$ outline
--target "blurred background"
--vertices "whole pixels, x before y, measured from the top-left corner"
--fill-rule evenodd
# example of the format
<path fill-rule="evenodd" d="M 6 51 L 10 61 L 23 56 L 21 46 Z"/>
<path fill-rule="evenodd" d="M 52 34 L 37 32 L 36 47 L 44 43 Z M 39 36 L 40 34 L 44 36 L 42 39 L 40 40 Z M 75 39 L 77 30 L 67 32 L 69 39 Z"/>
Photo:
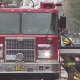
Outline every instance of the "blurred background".
<path fill-rule="evenodd" d="M 31 8 L 32 4 L 33 6 L 33 1 L 34 3 L 35 8 L 39 8 L 40 7 L 39 3 L 42 1 L 46 1 L 61 2 L 62 4 L 62 6 L 61 7 L 57 7 L 59 11 L 60 14 L 64 14 L 66 17 L 66 27 L 68 30 L 68 34 L 65 34 L 69 37 L 72 37 L 73 39 L 73 43 L 80 43 L 80 9 L 79 11 L 80 7 L 80 0 L 0 0 L 1 3 L 2 1 L 2 5 L 6 5 L 6 1 L 8 1 L 9 5 L 10 3 L 9 7 L 23 8 L 23 7 L 27 8 Z M 66 38 L 62 37 L 62 41 L 64 41 L 64 39 Z"/>

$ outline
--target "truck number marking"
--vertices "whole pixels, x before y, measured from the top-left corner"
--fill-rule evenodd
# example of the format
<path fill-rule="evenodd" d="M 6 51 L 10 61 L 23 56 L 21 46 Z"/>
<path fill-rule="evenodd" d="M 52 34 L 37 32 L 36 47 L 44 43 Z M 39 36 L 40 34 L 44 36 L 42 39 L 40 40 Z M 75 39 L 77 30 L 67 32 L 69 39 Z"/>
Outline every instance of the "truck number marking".
<path fill-rule="evenodd" d="M 15 71 L 24 71 L 25 70 L 25 66 L 20 66 L 20 67 L 19 69 L 17 64 L 15 67 Z"/>

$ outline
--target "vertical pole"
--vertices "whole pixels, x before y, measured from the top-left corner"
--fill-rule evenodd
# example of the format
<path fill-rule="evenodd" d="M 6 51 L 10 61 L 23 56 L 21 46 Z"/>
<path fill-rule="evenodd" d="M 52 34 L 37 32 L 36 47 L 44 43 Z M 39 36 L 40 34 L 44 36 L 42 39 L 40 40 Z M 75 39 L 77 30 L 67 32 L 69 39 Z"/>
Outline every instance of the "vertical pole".
<path fill-rule="evenodd" d="M 18 5 L 18 0 L 17 1 L 17 7 Z"/>
<path fill-rule="evenodd" d="M 79 39 L 79 44 L 80 42 L 80 33 L 78 33 Z"/>
<path fill-rule="evenodd" d="M 77 33 L 74 33 L 75 38 L 75 42 L 76 44 Z"/>
<path fill-rule="evenodd" d="M 6 2 L 4 0 L 4 6 L 6 9 Z"/>
<path fill-rule="evenodd" d="M 76 35 L 75 37 L 75 44 L 76 42 Z"/>
<path fill-rule="evenodd" d="M 8 8 L 8 1 L 6 1 L 6 8 Z"/>

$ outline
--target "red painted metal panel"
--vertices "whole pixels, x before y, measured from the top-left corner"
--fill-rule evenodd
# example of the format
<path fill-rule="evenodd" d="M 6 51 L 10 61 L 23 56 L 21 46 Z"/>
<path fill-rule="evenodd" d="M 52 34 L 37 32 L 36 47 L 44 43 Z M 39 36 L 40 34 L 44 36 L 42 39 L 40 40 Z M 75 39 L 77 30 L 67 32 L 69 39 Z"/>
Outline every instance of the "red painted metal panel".
<path fill-rule="evenodd" d="M 50 12 L 58 14 L 58 10 L 56 9 L 30 9 L 18 8 L 6 8 L 8 9 L 4 8 L 0 8 L 0 12 L 21 12 L 19 13 L 26 12 Z"/>
<path fill-rule="evenodd" d="M 37 58 L 37 46 L 38 46 L 38 44 L 50 44 L 53 45 L 54 48 L 54 54 L 53 57 L 50 59 L 49 60 L 57 60 L 58 59 L 57 53 L 58 53 L 58 35 L 48 35 L 48 38 L 52 38 L 53 40 L 51 43 L 48 43 L 45 38 L 46 37 L 46 35 L 0 35 L 0 44 L 3 44 L 4 55 L 5 54 L 5 37 L 36 37 L 36 59 L 39 59 Z M 5 59 L 5 56 L 4 56 L 4 59 Z M 2 37 L 3 36 L 3 37 Z M 44 60 L 44 59 L 43 59 Z M 48 60 L 48 59 L 47 60 Z"/>

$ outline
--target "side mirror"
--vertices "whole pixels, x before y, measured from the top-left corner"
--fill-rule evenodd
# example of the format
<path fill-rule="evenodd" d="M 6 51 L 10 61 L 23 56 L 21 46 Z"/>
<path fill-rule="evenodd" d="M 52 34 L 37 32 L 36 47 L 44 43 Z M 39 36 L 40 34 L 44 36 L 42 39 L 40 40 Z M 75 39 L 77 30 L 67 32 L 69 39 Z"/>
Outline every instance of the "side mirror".
<path fill-rule="evenodd" d="M 65 29 L 66 27 L 66 16 L 60 16 L 60 28 L 61 28 Z"/>

